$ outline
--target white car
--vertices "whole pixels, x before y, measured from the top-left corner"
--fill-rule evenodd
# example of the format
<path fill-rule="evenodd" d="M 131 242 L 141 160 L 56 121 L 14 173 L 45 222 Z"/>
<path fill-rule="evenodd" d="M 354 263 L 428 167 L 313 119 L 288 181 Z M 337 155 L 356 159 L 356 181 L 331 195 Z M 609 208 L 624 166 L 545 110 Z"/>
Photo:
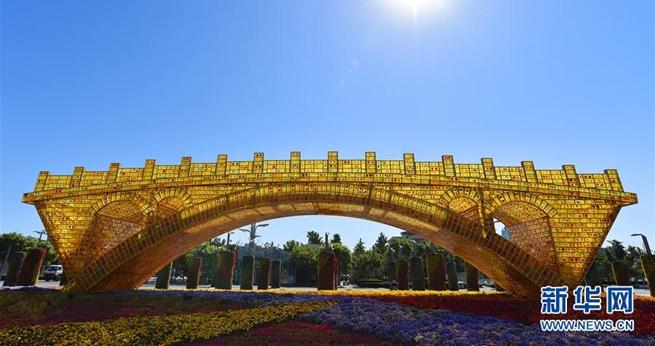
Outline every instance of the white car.
<path fill-rule="evenodd" d="M 60 280 L 62 275 L 63 275 L 63 266 L 61 265 L 50 265 L 44 270 L 44 274 L 43 275 L 45 280 L 47 281 L 54 280 L 58 281 Z"/>

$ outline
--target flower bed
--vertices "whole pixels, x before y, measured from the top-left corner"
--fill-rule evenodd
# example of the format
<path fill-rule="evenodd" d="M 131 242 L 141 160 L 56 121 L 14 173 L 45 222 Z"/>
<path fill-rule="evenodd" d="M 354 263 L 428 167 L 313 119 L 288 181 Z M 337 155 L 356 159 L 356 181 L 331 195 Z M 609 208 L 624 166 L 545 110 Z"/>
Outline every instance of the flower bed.
<path fill-rule="evenodd" d="M 204 340 L 239 331 L 247 330 L 256 325 L 271 322 L 280 322 L 298 315 L 329 307 L 333 303 L 305 303 L 301 304 L 286 304 L 256 308 L 215 312 L 165 316 L 133 317 L 97 322 L 63 323 L 43 326 L 23 327 L 18 327 L 0 330 L 0 342 L 12 345 L 41 345 L 56 344 L 65 345 L 90 344 L 113 345 L 117 344 L 140 345 L 165 345 L 187 341 Z"/>
<path fill-rule="evenodd" d="M 353 331 L 373 334 L 391 340 L 406 343 L 449 345 L 474 344 L 479 345 L 522 344 L 574 344 L 650 345 L 655 344 L 655 337 L 636 337 L 627 333 L 611 333 L 607 332 L 589 333 L 577 333 L 543 332 L 537 327 L 493 317 L 475 316 L 442 310 L 424 310 L 402 305 L 361 298 L 344 298 L 345 301 L 330 308 L 303 315 L 306 320 L 318 323 L 325 323 Z"/>
<path fill-rule="evenodd" d="M 296 292 L 280 291 L 262 293 L 254 292 L 204 291 L 203 296 L 212 296 L 226 300 L 232 299 L 260 306 L 306 302 L 334 301 L 339 303 L 330 308 L 303 315 L 305 320 L 317 323 L 325 323 L 354 332 L 373 334 L 383 338 L 399 342 L 442 343 L 447 344 L 455 340 L 460 343 L 467 339 L 478 340 L 480 344 L 498 344 L 517 343 L 524 344 L 531 342 L 591 344 L 655 344 L 655 337 L 636 337 L 627 333 L 568 333 L 542 332 L 539 327 L 501 318 L 421 308 L 398 304 L 391 301 L 393 297 L 411 298 L 440 296 L 444 299 L 455 297 L 486 300 L 490 302 L 504 301 L 509 305 L 514 297 L 500 293 L 492 293 L 484 294 L 459 292 L 434 294 L 429 292 L 410 292 L 404 293 L 381 291 Z M 460 306 L 474 306 L 471 302 L 462 300 Z M 515 300 L 516 312 L 525 308 Z M 359 295 L 376 298 L 364 298 Z M 488 311 L 494 311 L 490 306 Z M 643 325 L 649 324 L 643 320 Z"/>
<path fill-rule="evenodd" d="M 168 315 L 172 314 L 219 311 L 234 309 L 243 309 L 251 306 L 234 300 L 223 300 L 212 297 L 200 297 L 173 295 L 149 295 L 136 291 L 129 293 L 80 294 L 73 296 L 69 296 L 59 291 L 36 289 L 24 290 L 0 291 L 0 329 L 15 326 L 25 326 L 69 322 L 96 321 L 111 319 L 122 317 Z"/>
<path fill-rule="evenodd" d="M 144 290 L 97 294 L 79 295 L 70 300 L 64 293 L 54 291 L 28 292 L 11 292 L 9 297 L 0 291 L 0 326 L 8 311 L 13 314 L 44 315 L 27 322 L 50 323 L 86 318 L 95 322 L 64 323 L 28 328 L 0 329 L 0 343 L 5 342 L 8 335 L 25 335 L 36 340 L 35 344 L 49 343 L 49 335 L 55 335 L 72 340 L 108 341 L 111 337 L 128 341 L 119 343 L 142 343 L 140 337 L 158 343 L 211 339 L 211 343 L 224 344 L 246 344 L 266 339 L 270 343 L 279 343 L 287 337 L 291 343 L 320 335 L 332 335 L 336 343 L 357 343 L 358 338 L 372 338 L 370 343 L 379 343 L 381 339 L 394 343 L 449 344 L 469 343 L 496 344 L 655 344 L 655 337 L 634 335 L 629 333 L 570 333 L 542 332 L 533 322 L 541 318 L 539 304 L 499 293 L 365 291 L 307 292 L 272 290 L 264 292 L 250 291 L 224 291 L 211 289 L 190 291 L 178 290 Z M 652 319 L 655 299 L 641 297 L 635 300 L 635 313 L 631 315 L 615 314 L 615 318 L 634 319 L 637 330 L 648 331 L 655 327 Z M 302 312 L 278 313 L 278 309 L 290 306 L 315 308 Z M 286 322 L 280 325 L 266 325 L 267 322 L 280 322 L 301 313 L 304 322 Z M 597 315 L 568 314 L 565 318 L 607 318 L 605 314 Z M 101 320 L 131 313 L 138 315 L 159 315 L 155 317 L 136 317 Z M 228 334 L 247 330 L 258 324 L 265 324 L 246 333 Z M 326 342 L 331 339 L 322 337 L 313 341 Z M 256 310 L 269 317 L 258 317 Z M 98 336 L 85 336 L 93 332 Z"/>
<path fill-rule="evenodd" d="M 276 324 L 269 324 L 258 326 L 246 332 L 221 337 L 201 342 L 194 342 L 189 345 L 241 345 L 245 346 L 258 345 L 281 345 L 298 344 L 329 345 L 339 344 L 346 345 L 394 345 L 394 342 L 368 335 L 359 333 L 358 334 L 340 329 L 335 328 L 327 324 L 317 324 L 304 321 L 291 320 Z"/>
<path fill-rule="evenodd" d="M 655 322 L 650 322 L 655 320 L 655 301 L 654 297 L 636 296 L 634 302 L 634 313 L 629 315 L 619 314 L 606 314 L 603 310 L 586 315 L 581 312 L 573 310 L 572 306 L 573 302 L 569 301 L 568 313 L 564 315 L 542 315 L 540 311 L 541 307 L 540 302 L 536 301 L 518 298 L 504 293 L 452 292 L 415 292 L 371 291 L 347 291 L 340 293 L 341 295 L 356 296 L 372 298 L 388 302 L 392 302 L 424 309 L 441 309 L 483 316 L 493 316 L 511 320 L 519 321 L 526 324 L 535 325 L 541 320 L 552 319 L 635 319 L 635 334 L 655 335 Z"/>

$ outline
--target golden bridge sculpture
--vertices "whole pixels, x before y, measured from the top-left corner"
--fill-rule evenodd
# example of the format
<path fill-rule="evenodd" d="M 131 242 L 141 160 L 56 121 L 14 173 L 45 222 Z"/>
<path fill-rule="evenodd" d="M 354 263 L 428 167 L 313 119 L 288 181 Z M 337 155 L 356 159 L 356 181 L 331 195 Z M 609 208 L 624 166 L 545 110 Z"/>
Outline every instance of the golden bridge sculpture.
<path fill-rule="evenodd" d="M 361 218 L 390 225 L 412 232 L 441 246 L 470 263 L 507 290 L 515 294 L 532 297 L 538 296 L 541 286 L 566 284 L 573 287 L 582 281 L 621 207 L 637 203 L 637 195 L 623 191 L 617 170 L 607 169 L 602 173 L 578 174 L 573 164 L 554 170 L 537 170 L 531 161 L 524 161 L 517 167 L 497 167 L 489 157 L 473 164 L 455 164 L 451 155 L 445 155 L 440 162 L 417 162 L 411 153 L 404 154 L 403 160 L 377 160 L 375 152 L 367 152 L 364 159 L 341 160 L 336 152 L 329 152 L 326 160 L 302 160 L 300 152 L 292 152 L 289 160 L 264 160 L 264 153 L 255 153 L 252 161 L 228 161 L 227 155 L 218 155 L 216 162 L 194 164 L 190 157 L 183 157 L 178 165 L 159 165 L 147 159 L 143 168 L 123 168 L 117 163 L 110 164 L 108 171 L 89 171 L 77 166 L 72 175 L 52 175 L 45 170 L 39 174 L 34 191 L 24 194 L 23 202 L 35 205 L 70 280 L 65 289 L 75 291 L 98 291 L 136 288 L 164 266 L 201 243 L 226 232 L 252 223 L 280 217 L 323 214 Z M 495 233 L 493 219 L 501 220 L 509 229 L 510 241 Z"/>

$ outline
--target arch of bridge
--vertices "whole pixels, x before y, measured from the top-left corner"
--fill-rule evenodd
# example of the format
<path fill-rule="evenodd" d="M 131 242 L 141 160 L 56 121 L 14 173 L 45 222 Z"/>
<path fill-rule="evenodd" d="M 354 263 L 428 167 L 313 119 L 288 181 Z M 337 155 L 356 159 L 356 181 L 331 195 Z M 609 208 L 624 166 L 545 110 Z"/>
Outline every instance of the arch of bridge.
<path fill-rule="evenodd" d="M 484 227 L 478 232 L 486 241 L 497 237 L 485 235 L 493 231 L 492 219 L 494 215 L 514 221 L 513 226 L 521 225 L 524 238 L 523 246 L 552 236 L 555 256 L 533 256 L 556 271 L 568 286 L 580 283 L 622 207 L 637 203 L 637 195 L 624 191 L 616 169 L 608 169 L 600 173 L 577 173 L 574 165 L 563 165 L 561 169 L 536 169 L 531 161 L 522 161 L 520 166 L 495 166 L 491 158 L 483 158 L 480 163 L 455 163 L 451 155 L 443 155 L 440 161 L 415 161 L 412 153 L 404 154 L 402 160 L 377 160 L 375 152 L 367 152 L 363 160 L 340 160 L 337 152 L 329 152 L 326 160 L 302 160 L 299 152 L 292 152 L 288 160 L 264 160 L 264 153 L 255 153 L 252 161 L 229 161 L 226 155 L 218 155 L 215 162 L 194 163 L 190 157 L 183 157 L 179 165 L 161 165 L 150 159 L 140 168 L 121 167 L 119 163 L 111 163 L 107 171 L 89 171 L 77 166 L 71 175 L 53 175 L 46 171 L 40 172 L 33 191 L 23 195 L 23 202 L 35 205 L 60 259 L 71 279 L 82 273 L 79 287 L 102 287 L 98 283 L 107 273 L 128 260 L 125 250 L 141 248 L 143 241 L 164 240 L 144 232 L 158 222 L 186 222 L 204 202 L 238 195 L 238 191 L 250 190 L 269 185 L 299 184 L 312 189 L 315 184 L 362 185 L 420 200 L 446 212 L 476 221 Z M 105 231 L 98 232 L 98 224 L 110 220 L 103 217 L 120 215 L 116 222 L 133 220 L 130 215 L 123 215 L 117 211 L 126 201 L 134 204 L 133 208 L 145 215 L 138 227 L 116 227 L 122 232 L 112 232 L 112 227 L 99 227 Z M 505 246 L 494 243 L 489 248 L 507 258 L 514 256 Z M 528 218 L 526 212 L 533 205 L 547 215 L 542 218 Z M 295 211 L 306 205 L 297 200 L 286 203 Z M 277 217 L 296 215 L 289 213 L 268 213 Z M 261 211 L 261 205 L 241 207 Z M 452 232 L 435 232 L 443 239 Z M 122 255 L 106 262 L 110 253 Z M 384 218 L 367 216 L 374 221 L 385 222 Z M 233 214 L 234 218 L 245 222 L 241 214 Z M 307 214 L 324 212 L 320 210 L 305 210 Z M 88 267 L 95 268 L 94 275 L 89 276 Z M 476 251 L 459 247 L 460 252 Z M 342 211 L 334 215 L 351 216 Z M 137 241 L 138 233 L 145 239 Z M 361 207 L 361 203 L 349 203 Z M 393 202 L 387 207 L 395 208 Z"/>
<path fill-rule="evenodd" d="M 321 183 L 317 184 L 288 184 L 266 185 L 237 192 L 206 201 L 187 208 L 177 215 L 151 222 L 142 230 L 108 251 L 88 266 L 72 280 L 69 289 L 97 291 L 137 287 L 163 266 L 206 240 L 249 223 L 287 216 L 325 214 L 361 218 L 394 226 L 409 231 L 444 247 L 472 264 L 509 291 L 524 296 L 535 296 L 539 294 L 539 287 L 546 284 L 560 284 L 562 280 L 557 273 L 516 245 L 496 235 L 494 231 L 453 211 L 416 198 L 367 185 L 358 185 L 339 183 Z"/>

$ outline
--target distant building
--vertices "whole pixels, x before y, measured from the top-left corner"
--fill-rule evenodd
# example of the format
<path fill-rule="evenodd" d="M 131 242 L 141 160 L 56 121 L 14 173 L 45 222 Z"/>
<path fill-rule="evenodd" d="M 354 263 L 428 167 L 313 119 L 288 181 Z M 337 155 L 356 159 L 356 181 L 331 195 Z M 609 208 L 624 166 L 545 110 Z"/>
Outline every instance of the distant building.
<path fill-rule="evenodd" d="M 404 237 L 412 239 L 412 240 L 417 242 L 423 239 L 419 236 L 414 234 L 414 233 L 403 231 L 405 232 L 401 232 L 401 236 L 399 237 Z M 394 238 L 396 237 L 393 237 L 388 240 Z"/>

